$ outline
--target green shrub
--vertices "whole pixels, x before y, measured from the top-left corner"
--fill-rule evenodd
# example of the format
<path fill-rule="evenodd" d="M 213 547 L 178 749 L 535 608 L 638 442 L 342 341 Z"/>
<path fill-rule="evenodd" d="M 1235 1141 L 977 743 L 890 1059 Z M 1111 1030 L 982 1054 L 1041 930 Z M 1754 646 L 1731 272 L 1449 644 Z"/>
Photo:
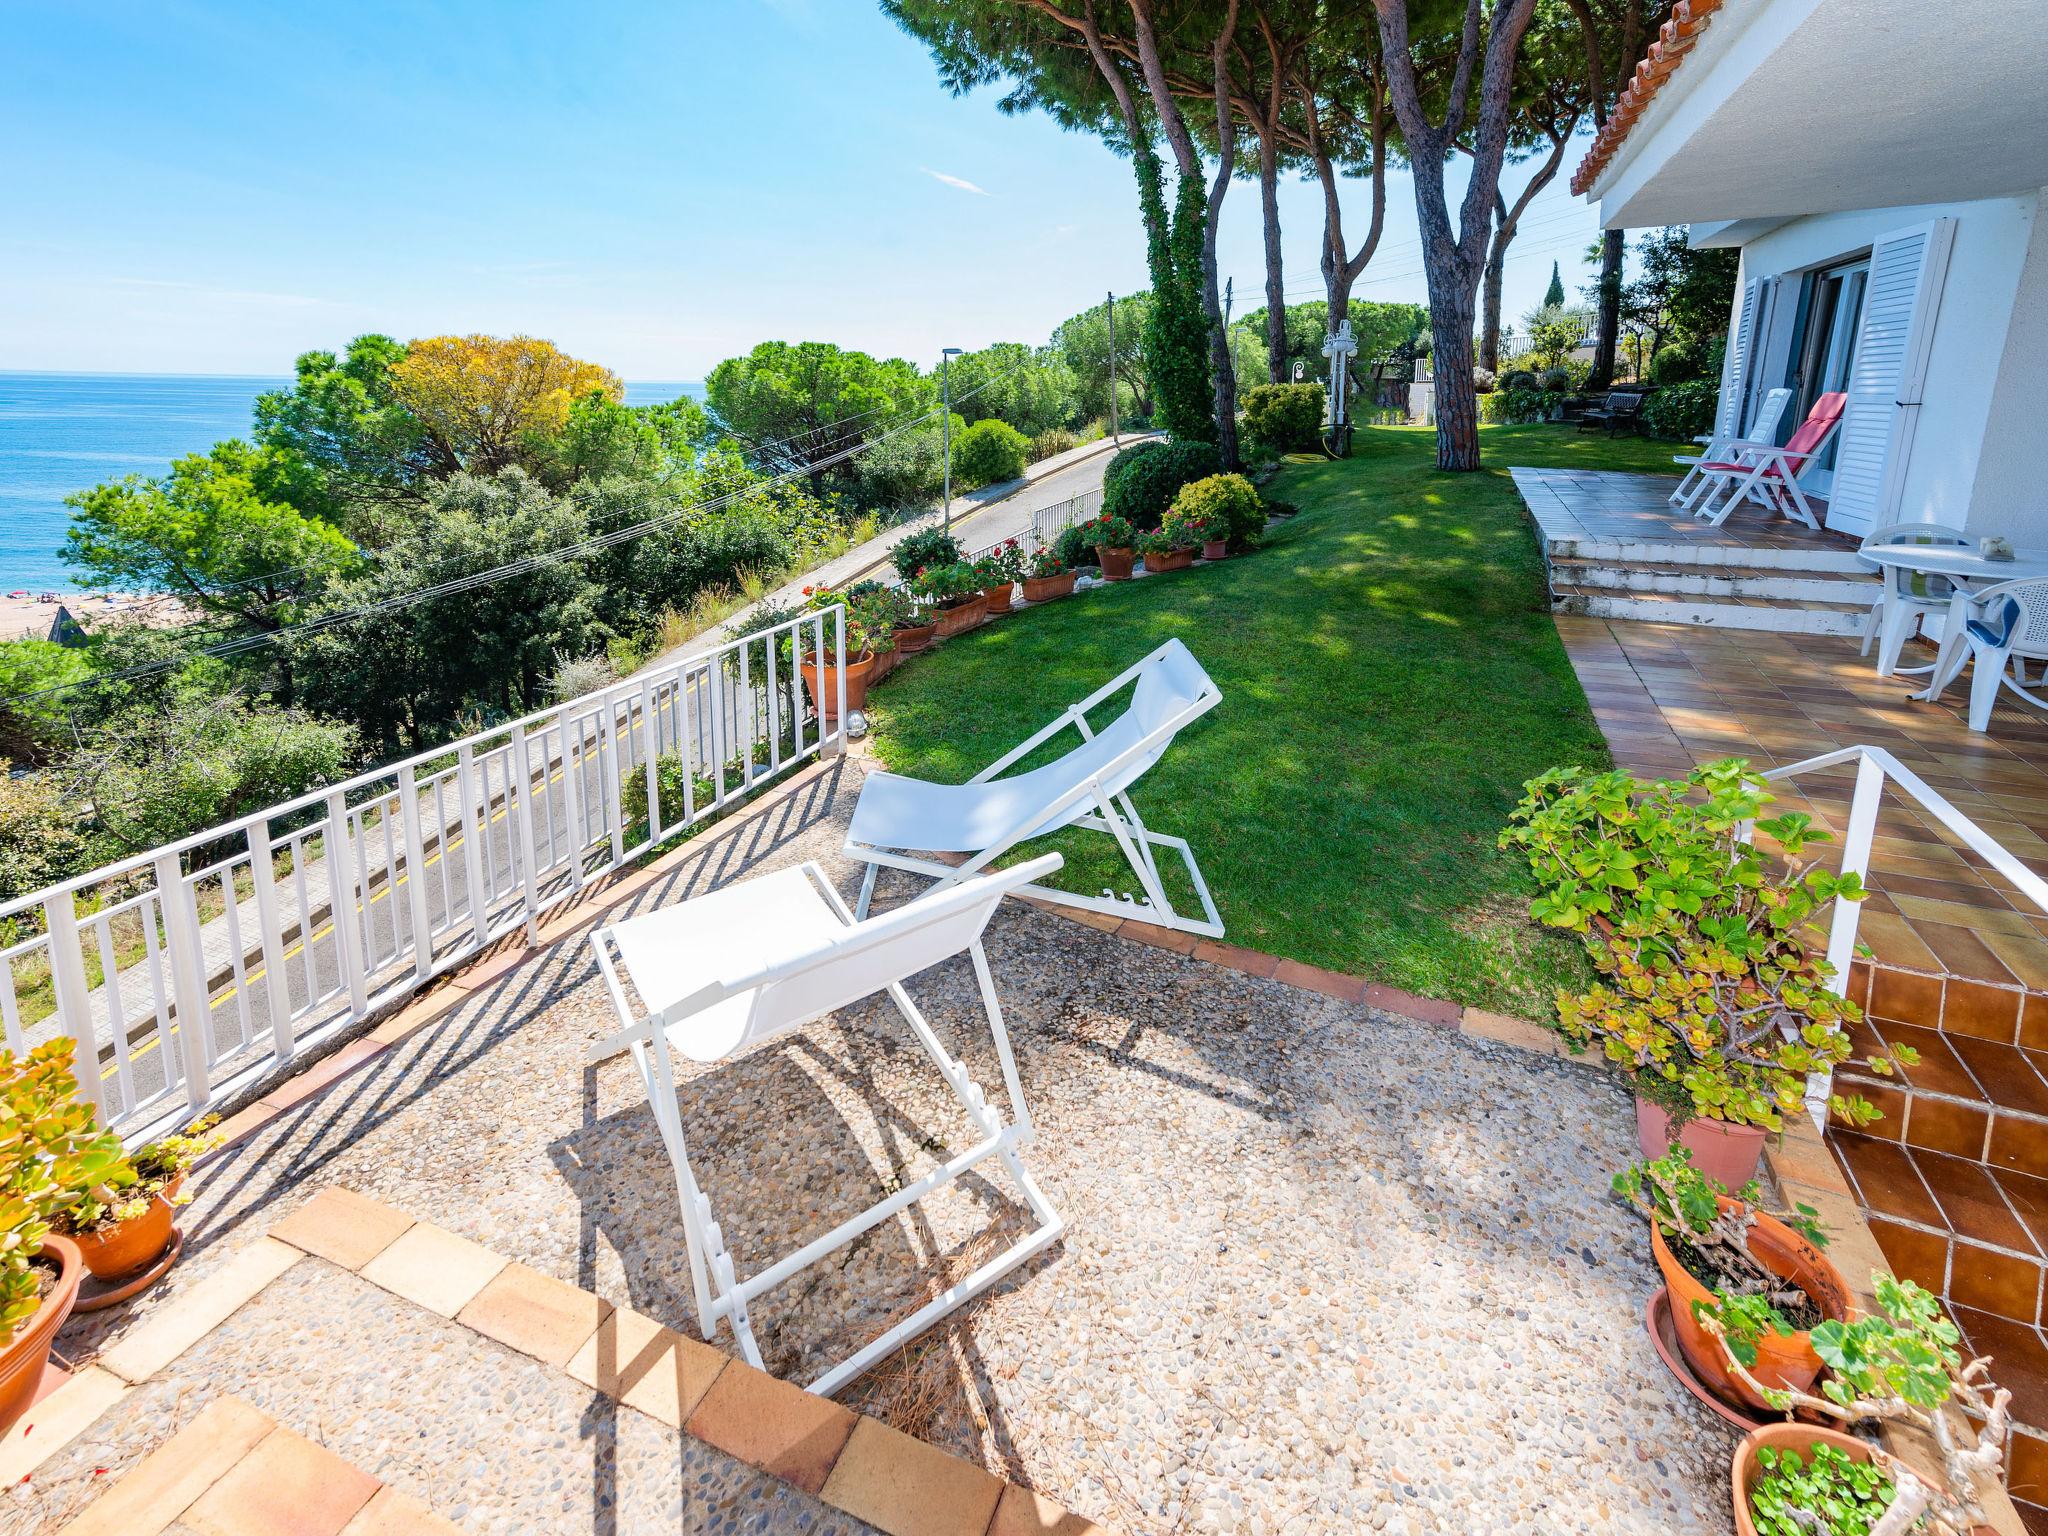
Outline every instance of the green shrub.
<path fill-rule="evenodd" d="M 82 682 L 94 672 L 85 652 L 36 637 L 0 642 L 0 698 L 33 694 Z M 38 699 L 24 699 L 20 704 L 0 704 L 0 755 L 14 755 L 29 759 L 40 758 L 40 749 L 59 745 L 65 737 L 74 693 L 53 693 Z"/>
<path fill-rule="evenodd" d="M 91 852 L 75 813 L 49 773 L 12 776 L 10 762 L 0 756 L 0 901 L 7 901 L 84 872 L 92 866 Z"/>
<path fill-rule="evenodd" d="M 987 418 L 968 427 L 953 441 L 953 458 L 956 486 L 962 489 L 972 489 L 1021 476 L 1025 469 L 1030 440 L 1014 427 L 999 419 Z"/>
<path fill-rule="evenodd" d="M 1279 452 L 1312 451 L 1318 446 L 1325 402 L 1323 385 L 1313 383 L 1263 384 L 1250 389 L 1244 401 L 1244 423 L 1247 435 Z"/>
<path fill-rule="evenodd" d="M 1157 527 L 1174 497 L 1184 485 L 1220 473 L 1221 462 L 1215 445 L 1194 440 L 1141 443 L 1114 456 L 1105 474 L 1102 513 L 1126 519 L 1142 531 Z"/>
<path fill-rule="evenodd" d="M 1076 447 L 1080 440 L 1073 432 L 1063 428 L 1052 428 L 1040 432 L 1031 439 L 1028 454 L 1029 461 L 1035 463 Z"/>
<path fill-rule="evenodd" d="M 1688 345 L 1674 343 L 1658 348 L 1650 365 L 1650 379 L 1655 385 L 1663 386 L 1687 382 L 1699 378 L 1701 373 L 1700 359 L 1696 349 Z"/>
<path fill-rule="evenodd" d="M 1541 377 L 1541 386 L 1544 391 L 1558 393 L 1569 391 L 1574 386 L 1570 370 L 1560 366 L 1546 369 Z"/>
<path fill-rule="evenodd" d="M 1655 436 L 1677 440 L 1687 440 L 1711 430 L 1718 405 L 1719 391 L 1713 380 L 1700 379 L 1660 388 L 1649 395 L 1644 405 L 1643 419 L 1646 429 Z"/>
<path fill-rule="evenodd" d="M 1232 473 L 1211 476 L 1183 487 L 1174 498 L 1170 514 L 1175 525 L 1206 529 L 1222 526 L 1232 548 L 1245 549 L 1258 542 L 1266 524 L 1265 504 L 1256 488 L 1242 475 Z M 1219 536 L 1204 532 L 1203 539 Z"/>
<path fill-rule="evenodd" d="M 1062 530 L 1052 544 L 1052 553 L 1069 570 L 1098 564 L 1093 549 L 1082 530 L 1087 524 L 1075 524 Z"/>
<path fill-rule="evenodd" d="M 1535 373 L 1525 368 L 1516 368 L 1504 373 L 1499 382 L 1499 389 L 1503 391 L 1534 390 L 1538 388 L 1539 381 Z"/>
<path fill-rule="evenodd" d="M 922 569 L 954 564 L 962 559 L 965 552 L 961 544 L 941 527 L 933 527 L 913 533 L 902 539 L 893 547 L 891 557 L 898 574 L 906 581 L 913 579 Z"/>
<path fill-rule="evenodd" d="M 1500 388 L 1485 397 L 1481 402 L 1482 416 L 1488 421 L 1500 423 L 1524 423 L 1545 421 L 1558 406 L 1557 395 L 1533 385 Z M 1532 377 L 1524 372 L 1516 377 Z"/>

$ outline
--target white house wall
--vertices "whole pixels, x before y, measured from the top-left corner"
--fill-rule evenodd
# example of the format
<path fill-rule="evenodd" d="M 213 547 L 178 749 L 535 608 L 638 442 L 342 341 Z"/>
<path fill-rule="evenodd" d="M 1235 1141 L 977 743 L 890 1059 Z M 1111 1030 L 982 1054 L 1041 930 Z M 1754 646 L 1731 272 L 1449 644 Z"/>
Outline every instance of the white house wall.
<path fill-rule="evenodd" d="M 2048 218 L 2036 217 L 2011 313 L 1977 470 L 1972 503 L 1973 520 L 1985 531 L 2003 532 L 2016 544 L 2048 547 L 2048 378 Z"/>
<path fill-rule="evenodd" d="M 2010 492 L 1980 499 L 1973 494 L 1996 394 L 2000 401 L 1999 421 L 2021 420 L 2030 400 L 2038 423 L 2048 348 L 2038 339 L 2025 357 L 2013 357 L 2006 341 L 2025 268 L 2030 285 L 2029 301 L 2037 310 L 2048 291 L 2048 253 L 2040 252 L 2034 196 L 1825 214 L 1793 220 L 1743 245 L 1741 280 L 1778 273 L 1784 278 L 1768 333 L 1757 338 L 1757 359 L 1772 384 L 1784 378 L 1796 324 L 1799 274 L 1863 252 L 1884 234 L 1943 216 L 1957 219 L 1955 240 L 1933 335 L 1921 411 L 1898 512 L 1900 520 L 1929 519 L 1986 532 L 2011 532 L 2017 504 Z M 1993 461 L 2007 481 L 2020 470 L 2005 466 L 2003 443 Z M 2048 519 L 2038 488 L 2030 515 Z M 2006 397 L 2008 366 L 2020 393 Z M 2038 424 L 2032 444 L 2041 447 Z"/>

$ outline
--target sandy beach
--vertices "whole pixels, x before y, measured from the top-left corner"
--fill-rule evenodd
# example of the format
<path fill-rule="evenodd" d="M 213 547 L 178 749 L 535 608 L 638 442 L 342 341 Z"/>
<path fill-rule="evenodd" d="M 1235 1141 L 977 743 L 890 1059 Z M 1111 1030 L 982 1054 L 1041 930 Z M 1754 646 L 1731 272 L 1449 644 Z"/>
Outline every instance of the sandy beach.
<path fill-rule="evenodd" d="M 56 601 L 43 601 L 44 594 L 31 589 L 19 596 L 20 588 L 0 595 L 0 641 L 25 637 L 48 638 L 61 605 L 89 632 L 103 627 L 111 621 L 141 619 L 155 626 L 180 622 L 187 616 L 185 607 L 175 599 L 143 597 L 113 593 L 56 593 Z"/>

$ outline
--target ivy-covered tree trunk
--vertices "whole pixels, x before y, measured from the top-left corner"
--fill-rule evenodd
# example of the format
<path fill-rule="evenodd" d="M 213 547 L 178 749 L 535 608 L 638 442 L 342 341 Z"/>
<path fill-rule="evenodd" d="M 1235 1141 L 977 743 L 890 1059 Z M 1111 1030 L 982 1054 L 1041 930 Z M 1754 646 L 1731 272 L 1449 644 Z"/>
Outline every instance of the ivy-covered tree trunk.
<path fill-rule="evenodd" d="M 1216 438 L 1207 316 L 1203 309 L 1201 256 L 1207 200 L 1201 183 L 1182 180 L 1171 212 L 1165 207 L 1163 166 L 1155 150 L 1145 143 L 1134 156 L 1148 236 L 1147 252 L 1153 292 L 1144 332 L 1148 375 L 1157 405 L 1158 421 L 1173 438 L 1215 442 Z"/>

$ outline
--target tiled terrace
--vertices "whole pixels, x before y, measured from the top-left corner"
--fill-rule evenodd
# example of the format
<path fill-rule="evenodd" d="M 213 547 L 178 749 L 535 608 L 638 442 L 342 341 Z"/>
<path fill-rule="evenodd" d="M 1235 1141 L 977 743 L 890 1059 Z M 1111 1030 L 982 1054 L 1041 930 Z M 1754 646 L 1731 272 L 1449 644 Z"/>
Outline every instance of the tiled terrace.
<path fill-rule="evenodd" d="M 1860 932 L 1874 963 L 1857 963 L 1851 991 L 1868 1006 L 1870 1040 L 1913 1045 L 1922 1055 L 1901 1086 L 1860 1077 L 1853 1084 L 1886 1113 L 1865 1135 L 1834 1130 L 1829 1139 L 1894 1270 L 1944 1295 L 1973 1345 L 1995 1356 L 2023 1424 L 2048 1430 L 2048 1339 L 2041 1330 L 2048 1265 L 2048 918 L 1937 822 L 1894 794 L 1882 810 Z M 1770 769 L 1855 743 L 1884 746 L 2036 872 L 2048 876 L 2048 719 L 2007 695 L 1985 735 L 1967 730 L 1960 686 L 1938 705 L 1911 699 L 1917 679 L 1882 679 L 1848 639 L 1559 617 L 1558 626 L 1619 765 L 1641 775 L 1675 775 L 1701 762 L 1735 754 Z M 2048 1439 L 2023 1435 L 2014 1449 L 2013 1488 L 2033 1529 L 2048 1531 Z M 1852 770 L 1801 777 L 1786 803 L 1808 808 L 1839 833 L 1846 821 Z"/>
<path fill-rule="evenodd" d="M 1718 528 L 1670 505 L 1669 498 L 1676 481 L 1666 476 L 1555 468 L 1513 470 L 1516 485 L 1546 540 L 1602 544 L 1680 544 L 1712 549 L 1809 551 L 1818 548 L 1833 551 L 1854 550 L 1857 540 L 1825 528 L 1815 532 L 1745 501 Z M 1817 519 L 1825 522 L 1826 500 L 1810 497 Z"/>
<path fill-rule="evenodd" d="M 540 949 L 470 973 L 383 1032 L 384 1048 L 276 1092 L 202 1180 L 185 1261 L 135 1307 L 72 1322 L 60 1348 L 90 1374 L 151 1368 L 32 1476 L 0 1496 L 0 1526 L 55 1529 L 211 1404 L 229 1398 L 339 1457 L 357 1505 L 377 1483 L 470 1530 L 888 1532 L 895 1536 L 1086 1536 L 1083 1516 L 1125 1533 L 1509 1530 L 1537 1533 L 1726 1533 L 1728 1432 L 1663 1371 L 1641 1324 L 1656 1279 L 1635 1221 L 1604 1194 L 1634 1144 L 1628 1095 L 1605 1073 L 1329 995 L 1006 902 L 987 941 L 1039 1136 L 1031 1162 L 1070 1226 L 1063 1244 L 844 1394 L 846 1405 L 1042 1493 L 1078 1517 L 1060 1525 L 1005 1524 L 984 1472 L 948 1472 L 973 1499 L 895 1481 L 888 1499 L 823 1456 L 766 1477 L 758 1460 L 772 1411 L 699 1435 L 576 1380 L 576 1342 L 606 1311 L 695 1334 L 672 1175 L 628 1060 L 585 1071 L 583 1048 L 613 1024 L 581 934 L 599 917 L 589 906 L 564 917 Z M 743 1268 L 783 1251 L 961 1147 L 962 1117 L 887 1009 L 861 1006 L 689 1079 L 692 1152 Z M 755 1309 L 771 1372 L 792 1376 L 916 1302 L 1016 1208 L 1001 1179 L 964 1182 Z M 841 759 L 747 822 L 706 834 L 614 899 L 633 911 L 812 856 L 850 893 L 855 872 L 836 855 L 862 769 Z M 910 988 L 983 1083 L 995 1078 L 963 961 L 919 977 Z M 161 1361 L 151 1323 L 257 1263 L 264 1286 L 206 1338 Z M 341 1187 L 398 1212 L 365 1242 L 302 1215 L 318 1192 Z M 507 1256 L 523 1265 L 508 1317 L 489 1313 Z"/>

